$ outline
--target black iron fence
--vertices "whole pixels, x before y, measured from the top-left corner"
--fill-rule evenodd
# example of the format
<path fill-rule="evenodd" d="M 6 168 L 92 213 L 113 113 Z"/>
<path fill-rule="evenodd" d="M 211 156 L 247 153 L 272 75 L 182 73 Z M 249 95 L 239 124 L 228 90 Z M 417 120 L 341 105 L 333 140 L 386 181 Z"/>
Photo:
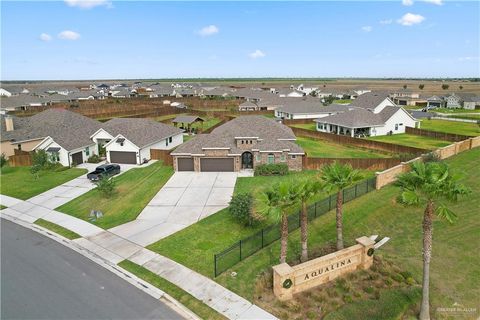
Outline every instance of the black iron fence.
<path fill-rule="evenodd" d="M 214 273 L 216 277 L 239 262 L 269 245 L 280 238 L 280 225 L 277 223 L 264 228 L 252 235 L 237 242 L 221 252 L 214 255 Z M 348 202 L 374 190 L 375 188 L 376 178 L 371 178 L 360 182 L 353 186 L 343 190 L 343 203 Z M 313 204 L 308 207 L 308 220 L 311 221 L 335 208 L 337 195 L 335 194 Z M 300 227 L 300 211 L 288 216 L 289 233 Z"/>

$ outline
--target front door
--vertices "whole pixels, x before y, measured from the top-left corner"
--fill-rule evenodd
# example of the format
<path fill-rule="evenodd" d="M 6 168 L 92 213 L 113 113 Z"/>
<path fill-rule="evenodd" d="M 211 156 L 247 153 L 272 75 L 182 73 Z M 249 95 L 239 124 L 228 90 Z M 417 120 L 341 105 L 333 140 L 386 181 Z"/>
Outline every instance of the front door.
<path fill-rule="evenodd" d="M 242 169 L 253 169 L 253 156 L 251 152 L 244 152 L 242 155 Z"/>

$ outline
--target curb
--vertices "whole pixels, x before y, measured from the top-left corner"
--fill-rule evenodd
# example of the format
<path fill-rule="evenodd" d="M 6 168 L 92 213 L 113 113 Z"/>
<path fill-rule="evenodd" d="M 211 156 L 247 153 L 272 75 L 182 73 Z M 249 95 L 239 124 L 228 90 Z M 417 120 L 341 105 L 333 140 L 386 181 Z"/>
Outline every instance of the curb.
<path fill-rule="evenodd" d="M 201 320 L 198 316 L 178 301 L 166 293 L 161 290 L 124 269 L 105 260 L 96 254 L 84 248 L 70 240 L 43 227 L 12 217 L 6 214 L 2 214 L 0 217 L 4 219 L 41 234 L 57 242 L 82 255 L 97 264 L 108 270 L 116 275 L 120 278 L 128 282 L 155 299 L 161 301 L 186 319 L 195 320 Z"/>

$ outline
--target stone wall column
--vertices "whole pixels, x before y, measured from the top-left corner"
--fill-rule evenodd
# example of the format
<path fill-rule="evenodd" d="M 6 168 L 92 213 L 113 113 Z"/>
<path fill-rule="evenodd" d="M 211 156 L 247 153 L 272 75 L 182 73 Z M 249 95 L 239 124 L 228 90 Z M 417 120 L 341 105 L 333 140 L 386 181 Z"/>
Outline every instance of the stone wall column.
<path fill-rule="evenodd" d="M 273 290 L 275 295 L 278 299 L 283 301 L 288 300 L 293 298 L 293 293 L 295 284 L 294 273 L 294 269 L 286 263 L 282 263 L 273 267 L 273 282 L 274 286 Z"/>
<path fill-rule="evenodd" d="M 371 267 L 373 263 L 373 259 L 374 249 L 373 247 L 375 243 L 375 241 L 365 236 L 362 237 L 358 238 L 357 237 L 356 242 L 359 244 L 363 246 L 362 253 L 361 257 L 362 261 L 358 268 L 363 269 L 367 269 Z"/>

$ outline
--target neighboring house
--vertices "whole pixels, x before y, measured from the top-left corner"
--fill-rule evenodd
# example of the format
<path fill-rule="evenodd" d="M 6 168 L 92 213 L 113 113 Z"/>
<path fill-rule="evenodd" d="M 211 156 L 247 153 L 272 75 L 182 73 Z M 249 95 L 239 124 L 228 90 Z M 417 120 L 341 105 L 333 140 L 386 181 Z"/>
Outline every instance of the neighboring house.
<path fill-rule="evenodd" d="M 260 110 L 260 107 L 255 103 L 248 101 L 246 101 L 239 105 L 238 110 L 241 111 L 253 111 Z"/>
<path fill-rule="evenodd" d="M 360 96 L 349 105 L 348 111 L 343 112 L 339 112 L 330 116 L 316 119 L 318 131 L 351 136 L 378 136 L 392 134 L 405 133 L 405 127 L 417 127 L 418 121 L 404 109 L 395 105 L 387 94 L 370 92 Z"/>
<path fill-rule="evenodd" d="M 0 88 L 0 96 L 5 97 L 11 97 L 12 95 L 12 93 L 2 88 Z"/>
<path fill-rule="evenodd" d="M 434 96 L 427 98 L 427 109 L 442 108 L 444 108 L 446 103 L 446 101 L 442 98 L 438 96 L 434 95 Z"/>
<path fill-rule="evenodd" d="M 480 97 L 478 96 L 471 96 L 466 98 L 465 97 L 463 104 L 463 108 L 466 109 L 471 110 L 480 109 Z"/>
<path fill-rule="evenodd" d="M 277 118 L 293 120 L 300 119 L 316 119 L 324 117 L 344 111 L 349 109 L 344 105 L 334 104 L 327 106 L 323 106 L 323 104 L 318 101 L 309 100 L 307 101 L 299 101 L 295 102 L 289 101 L 285 101 L 285 105 L 278 107 L 275 111 L 275 115 Z"/>
<path fill-rule="evenodd" d="M 26 129 L 27 134 L 27 138 L 36 138 L 43 137 L 43 140 L 32 150 L 44 150 L 50 154 L 50 159 L 60 163 L 64 166 L 74 166 L 86 162 L 89 157 L 98 153 L 96 144 L 90 139 L 90 135 L 100 128 L 101 123 L 97 121 L 76 113 L 63 109 L 48 109 L 29 118 L 28 125 Z"/>
<path fill-rule="evenodd" d="M 174 167 L 176 171 L 218 172 L 227 171 L 239 171 L 243 169 L 252 169 L 261 164 L 286 163 L 290 170 L 301 170 L 303 158 L 305 154 L 302 148 L 295 143 L 296 138 L 290 128 L 271 119 L 261 116 L 240 116 L 216 128 L 209 134 L 200 134 L 176 148 L 171 154 L 174 159 Z"/>
<path fill-rule="evenodd" d="M 462 108 L 463 106 L 463 98 L 460 96 L 454 93 L 453 93 L 446 97 L 445 96 L 446 103 L 446 107 L 449 108 Z"/>
<path fill-rule="evenodd" d="M 26 151 L 32 151 L 34 147 L 43 140 L 43 137 L 39 137 L 32 134 L 28 131 L 29 118 L 0 115 L 0 134 L 1 140 L 0 149 L 0 153 L 3 153 L 7 157 L 11 156 L 15 154 L 15 149 Z"/>
<path fill-rule="evenodd" d="M 169 150 L 183 143 L 183 130 L 150 119 L 138 118 L 115 118 L 102 124 L 100 129 L 93 133 L 90 137 L 95 144 L 103 146 L 106 152 L 107 161 L 112 163 L 141 164 L 146 160 L 150 160 L 150 150 L 154 149 Z"/>

